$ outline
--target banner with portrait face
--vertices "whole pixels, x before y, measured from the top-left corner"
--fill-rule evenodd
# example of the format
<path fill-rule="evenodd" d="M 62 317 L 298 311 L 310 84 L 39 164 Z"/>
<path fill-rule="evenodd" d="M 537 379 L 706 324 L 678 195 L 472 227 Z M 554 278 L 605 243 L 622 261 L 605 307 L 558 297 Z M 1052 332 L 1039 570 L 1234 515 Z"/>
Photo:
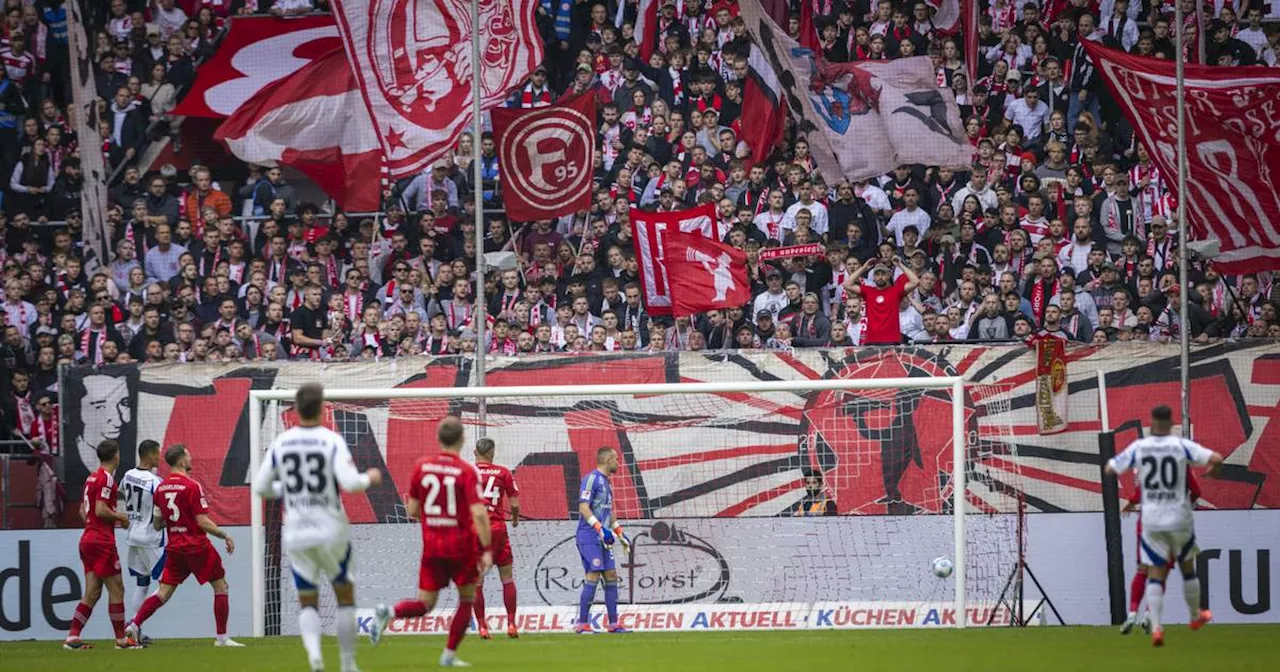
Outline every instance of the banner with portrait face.
<path fill-rule="evenodd" d="M 121 458 L 116 474 L 121 475 L 136 464 L 136 434 L 135 413 L 140 369 L 132 365 L 117 366 L 68 368 L 63 374 L 61 419 L 63 424 L 63 480 L 68 496 L 78 498 L 86 478 L 100 467 L 96 447 L 105 440 L 119 441 Z"/>

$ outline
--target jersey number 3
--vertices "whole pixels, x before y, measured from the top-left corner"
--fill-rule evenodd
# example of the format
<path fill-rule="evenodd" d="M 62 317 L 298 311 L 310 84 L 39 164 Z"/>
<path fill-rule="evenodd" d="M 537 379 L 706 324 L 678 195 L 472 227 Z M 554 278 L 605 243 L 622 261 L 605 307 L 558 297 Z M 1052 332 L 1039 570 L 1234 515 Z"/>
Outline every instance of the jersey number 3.
<path fill-rule="evenodd" d="M 422 478 L 421 485 L 426 491 L 423 506 L 423 514 L 430 516 L 439 516 L 443 513 L 449 517 L 456 517 L 457 513 L 456 492 L 456 478 L 452 476 L 445 476 L 441 477 L 433 473 L 428 473 Z M 444 506 L 440 506 L 439 500 L 442 488 L 444 492 Z"/>

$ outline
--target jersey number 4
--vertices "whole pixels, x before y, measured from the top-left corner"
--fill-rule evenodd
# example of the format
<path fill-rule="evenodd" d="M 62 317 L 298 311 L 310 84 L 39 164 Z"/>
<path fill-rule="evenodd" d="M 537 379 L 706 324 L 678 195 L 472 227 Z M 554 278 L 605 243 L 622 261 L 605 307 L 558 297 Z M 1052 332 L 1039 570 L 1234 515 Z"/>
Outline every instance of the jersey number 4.
<path fill-rule="evenodd" d="M 501 497 L 501 491 L 497 486 L 496 477 L 490 475 L 486 481 L 482 495 L 483 498 L 491 503 L 492 507 L 496 508 Z"/>
<path fill-rule="evenodd" d="M 456 487 L 456 478 L 452 476 L 445 476 L 441 477 L 433 473 L 428 473 L 422 478 L 421 485 L 426 491 L 423 506 L 423 514 L 429 516 L 439 516 L 443 513 L 451 518 L 457 516 Z M 444 507 L 439 501 L 442 489 L 444 493 Z"/>

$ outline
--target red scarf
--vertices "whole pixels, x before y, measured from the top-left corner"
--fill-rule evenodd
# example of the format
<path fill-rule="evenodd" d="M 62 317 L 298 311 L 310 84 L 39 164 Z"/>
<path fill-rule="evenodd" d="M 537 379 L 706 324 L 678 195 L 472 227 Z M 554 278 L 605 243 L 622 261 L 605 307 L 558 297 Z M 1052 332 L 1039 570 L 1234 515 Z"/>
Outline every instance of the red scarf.
<path fill-rule="evenodd" d="M 450 301 L 450 305 L 448 317 L 449 325 L 451 329 L 459 329 L 465 324 L 470 322 L 472 313 L 472 306 L 468 303 L 461 304 L 462 310 L 458 311 L 459 305 L 457 301 Z"/>
<path fill-rule="evenodd" d="M 1160 259 L 1161 263 L 1157 265 L 1157 270 L 1167 270 L 1173 266 L 1174 256 L 1172 253 L 1172 239 L 1167 233 L 1165 239 L 1159 243 L 1160 250 L 1157 250 L 1157 243 L 1154 236 L 1148 237 L 1146 254 L 1154 259 Z M 1162 252 L 1157 258 L 1156 251 Z"/>
<path fill-rule="evenodd" d="M 349 294 L 344 295 L 344 311 L 346 315 L 353 323 L 362 319 L 364 303 L 364 296 L 362 292 L 358 292 L 353 296 Z"/>
<path fill-rule="evenodd" d="M 36 414 L 30 400 L 31 394 L 28 390 L 27 394 L 20 396 L 14 393 L 13 397 L 18 417 L 18 428 L 21 433 L 26 436 L 30 436 L 36 418 Z"/>
<path fill-rule="evenodd" d="M 339 283 L 339 271 L 336 259 L 331 253 L 325 258 L 324 263 L 327 280 L 329 287 L 337 287 Z"/>
<path fill-rule="evenodd" d="M 96 331 L 91 328 L 86 328 L 81 337 L 81 344 L 80 351 L 86 357 L 92 356 L 93 365 L 101 365 L 103 362 L 102 347 L 107 339 L 107 331 L 105 327 L 98 331 Z M 97 335 L 91 343 L 91 335 Z"/>
<path fill-rule="evenodd" d="M 1046 294 L 1044 281 L 1038 279 L 1033 285 L 1031 292 L 1030 301 L 1034 318 L 1037 322 L 1041 322 L 1043 318 L 1044 309 L 1052 295 L 1056 295 L 1059 291 L 1059 280 L 1055 278 L 1051 286 L 1051 290 L 1047 296 Z"/>

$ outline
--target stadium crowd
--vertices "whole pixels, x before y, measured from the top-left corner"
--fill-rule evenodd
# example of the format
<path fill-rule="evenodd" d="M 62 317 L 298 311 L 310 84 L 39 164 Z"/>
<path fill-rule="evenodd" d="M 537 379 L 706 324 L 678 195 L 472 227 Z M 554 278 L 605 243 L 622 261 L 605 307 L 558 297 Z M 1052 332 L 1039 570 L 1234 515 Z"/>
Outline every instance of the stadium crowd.
<path fill-rule="evenodd" d="M 973 164 L 959 169 L 904 165 L 875 180 L 852 182 L 816 171 L 806 140 L 791 129 L 773 155 L 754 162 L 740 144 L 746 35 L 733 3 L 661 2 L 655 55 L 639 61 L 632 2 L 615 28 L 615 6 L 581 0 L 542 2 L 537 13 L 549 56 L 508 103 L 515 107 L 544 106 L 567 94 L 593 92 L 601 103 L 593 207 L 557 221 L 511 222 L 502 216 L 503 186 L 491 137 L 481 137 L 483 183 L 471 180 L 472 137 L 464 134 L 453 155 L 387 191 L 383 214 L 355 217 L 300 199 L 279 168 L 248 166 L 239 174 L 136 166 L 148 139 L 165 131 L 168 115 L 234 14 L 326 11 L 325 3 L 308 0 L 118 0 L 90 4 L 99 101 L 96 138 L 77 138 L 71 121 L 65 0 L 6 0 L 0 42 L 0 161 L 7 172 L 0 225 L 3 301 L 4 414 L 11 426 L 31 427 L 62 363 L 372 359 L 476 351 L 507 355 L 564 351 L 768 349 L 1056 337 L 1084 343 L 1175 339 L 1184 327 L 1197 339 L 1280 336 L 1280 285 L 1269 275 L 1222 278 L 1206 263 L 1194 263 L 1190 315 L 1177 314 L 1176 238 L 1169 182 L 1151 163 L 1078 46 L 1083 38 L 1165 59 L 1173 53 L 1172 5 L 1117 0 L 982 3 L 976 80 L 962 61 L 962 39 L 935 28 L 927 2 L 805 0 L 764 3 L 799 38 L 802 15 L 812 15 L 823 55 L 834 62 L 926 55 L 936 63 L 938 82 L 955 93 L 974 152 Z M 643 304 L 628 219 L 629 208 L 674 210 L 715 202 L 731 243 L 747 251 L 754 300 L 745 306 L 672 320 L 651 317 Z M 1279 32 L 1255 2 L 1240 13 L 1228 2 L 1213 3 L 1206 50 L 1208 63 L 1277 65 Z M 100 150 L 118 174 L 108 209 L 114 258 L 90 274 L 81 261 L 80 149 Z M 475 188 L 484 191 L 483 246 L 512 263 L 484 278 L 490 330 L 479 345 L 474 330 Z M 823 244 L 826 253 L 760 261 L 760 250 L 810 243 Z"/>

